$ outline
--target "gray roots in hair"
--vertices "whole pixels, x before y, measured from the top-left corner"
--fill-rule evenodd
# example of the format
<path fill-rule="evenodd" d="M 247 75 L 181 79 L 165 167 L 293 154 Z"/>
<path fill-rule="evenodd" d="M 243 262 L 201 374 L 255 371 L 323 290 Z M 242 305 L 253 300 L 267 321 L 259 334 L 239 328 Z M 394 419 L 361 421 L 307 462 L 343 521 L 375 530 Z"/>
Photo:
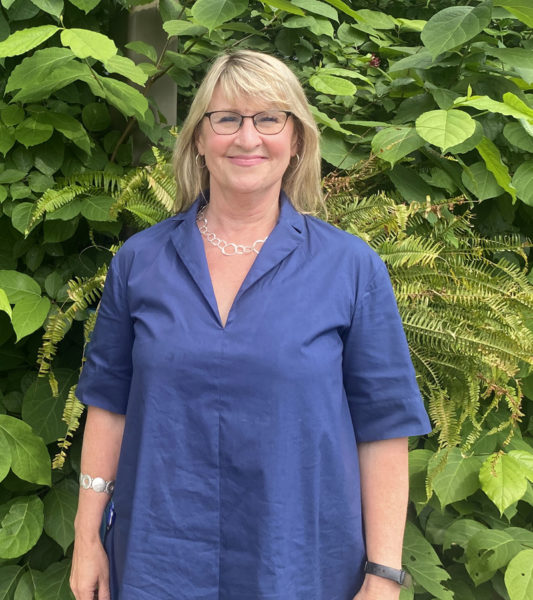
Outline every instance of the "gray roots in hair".
<path fill-rule="evenodd" d="M 321 163 L 319 145 L 319 133 L 301 85 L 293 72 L 281 61 L 267 54 L 248 50 L 241 50 L 219 56 L 210 68 L 199 87 L 176 143 L 174 154 L 174 168 L 177 185 L 176 211 L 186 210 L 200 193 L 209 189 L 209 173 L 202 161 L 196 160 L 197 150 L 196 143 L 198 128 L 208 107 L 217 84 L 230 102 L 243 97 L 258 99 L 273 107 L 292 112 L 298 143 L 299 161 L 292 160 L 283 176 L 282 187 L 297 210 L 306 213 L 314 213 L 323 206 L 323 197 L 321 189 Z"/>

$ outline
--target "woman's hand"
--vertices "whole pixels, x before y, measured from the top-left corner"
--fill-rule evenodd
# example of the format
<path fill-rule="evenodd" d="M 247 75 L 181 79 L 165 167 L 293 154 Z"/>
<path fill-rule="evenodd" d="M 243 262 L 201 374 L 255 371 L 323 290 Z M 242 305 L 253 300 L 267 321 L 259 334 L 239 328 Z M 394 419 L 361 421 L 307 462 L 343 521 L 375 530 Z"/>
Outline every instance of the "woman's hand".
<path fill-rule="evenodd" d="M 70 585 L 76 600 L 110 600 L 109 577 L 109 564 L 107 556 L 99 538 L 89 542 L 84 540 L 76 539 L 74 546 L 73 556 L 70 580 Z"/>
<path fill-rule="evenodd" d="M 354 596 L 353 600 L 399 600 L 401 588 L 398 583 L 372 575 L 367 575 L 359 592 Z"/>

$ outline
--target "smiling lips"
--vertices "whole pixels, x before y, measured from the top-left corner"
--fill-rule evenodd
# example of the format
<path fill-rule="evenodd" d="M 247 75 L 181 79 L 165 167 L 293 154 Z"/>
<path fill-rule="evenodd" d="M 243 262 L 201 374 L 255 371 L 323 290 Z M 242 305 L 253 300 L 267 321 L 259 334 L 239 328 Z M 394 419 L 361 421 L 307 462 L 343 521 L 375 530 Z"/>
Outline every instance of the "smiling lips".
<path fill-rule="evenodd" d="M 261 163 L 266 160 L 266 157 L 259 155 L 237 155 L 233 156 L 228 157 L 231 163 L 240 166 L 253 166 Z"/>

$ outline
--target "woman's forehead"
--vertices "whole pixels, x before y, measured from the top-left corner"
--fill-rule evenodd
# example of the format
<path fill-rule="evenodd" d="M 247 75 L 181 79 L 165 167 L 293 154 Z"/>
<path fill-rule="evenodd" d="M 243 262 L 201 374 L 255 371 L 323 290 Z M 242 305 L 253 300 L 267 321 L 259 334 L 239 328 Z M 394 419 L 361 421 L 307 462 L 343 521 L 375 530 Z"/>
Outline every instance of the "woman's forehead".
<path fill-rule="evenodd" d="M 267 110 L 284 108 L 287 102 L 278 101 L 274 98 L 269 98 L 270 94 L 266 92 L 261 94 L 244 93 L 240 90 L 229 91 L 224 89 L 222 85 L 218 84 L 215 87 L 208 106 L 208 111 L 219 110 L 233 110 L 237 112 L 255 113 Z"/>

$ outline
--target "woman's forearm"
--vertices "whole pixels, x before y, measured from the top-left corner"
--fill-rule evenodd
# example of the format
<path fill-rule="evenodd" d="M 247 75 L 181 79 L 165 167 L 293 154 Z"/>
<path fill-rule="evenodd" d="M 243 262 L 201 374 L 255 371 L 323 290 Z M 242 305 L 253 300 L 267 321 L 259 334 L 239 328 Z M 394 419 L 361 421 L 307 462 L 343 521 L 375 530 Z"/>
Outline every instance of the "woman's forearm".
<path fill-rule="evenodd" d="M 81 461 L 81 472 L 96 477 L 103 477 L 106 481 L 115 479 L 125 423 L 125 416 L 95 407 L 89 407 L 87 417 L 84 434 Z M 108 494 L 80 488 L 79 501 L 75 522 L 76 537 L 90 541 L 98 539 L 102 515 L 109 498 Z"/>
<path fill-rule="evenodd" d="M 401 569 L 402 550 L 408 499 L 408 449 L 407 438 L 393 438 L 393 439 L 362 443 L 358 445 L 361 476 L 361 486 L 367 560 L 397 569 Z M 377 587 L 399 592 L 399 584 L 371 575 L 366 575 L 364 588 Z"/>

